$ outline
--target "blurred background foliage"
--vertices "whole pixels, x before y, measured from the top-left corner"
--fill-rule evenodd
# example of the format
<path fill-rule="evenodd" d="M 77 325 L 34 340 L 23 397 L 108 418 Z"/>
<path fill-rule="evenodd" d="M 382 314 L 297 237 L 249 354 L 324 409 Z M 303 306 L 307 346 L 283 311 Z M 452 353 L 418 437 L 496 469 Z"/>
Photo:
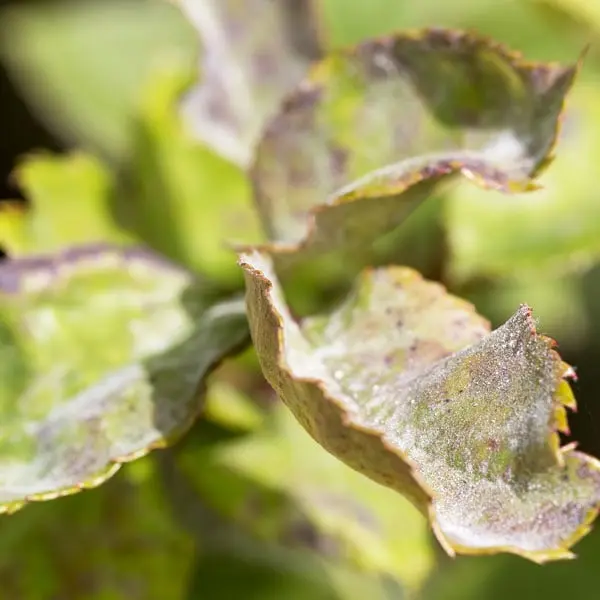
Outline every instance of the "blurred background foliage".
<path fill-rule="evenodd" d="M 99 490 L 27 508 L 0 521 L 0 598 L 15 600 L 93 599 L 222 600 L 240 596 L 250 599 L 334 600 L 420 598 L 424 600 L 531 598 L 589 600 L 600 590 L 600 532 L 598 528 L 577 546 L 578 560 L 540 567 L 514 557 L 448 559 L 435 544 L 424 520 L 404 499 L 349 470 L 316 446 L 278 403 L 260 375 L 252 350 L 225 364 L 210 377 L 204 417 L 176 450 L 161 452 L 128 466 Z M 178 98 L 196 77 L 199 44 L 195 31 L 174 6 L 160 0 L 15 0 L 0 2 L 0 156 L 2 197 L 11 200 L 0 205 L 0 236 L 4 252 L 14 256 L 88 240 L 142 240 L 172 258 L 211 277 L 225 290 L 240 287 L 240 275 L 223 239 L 250 241 L 261 238 L 244 170 L 195 140 L 178 112 Z M 533 305 L 542 331 L 558 339 L 564 359 L 577 366 L 580 381 L 574 385 L 581 411 L 571 419 L 573 436 L 585 451 L 600 455 L 600 207 L 596 182 L 596 150 L 600 151 L 600 0 L 314 0 L 322 18 L 320 31 L 326 47 L 340 46 L 399 29 L 428 26 L 473 28 L 521 51 L 530 59 L 574 61 L 587 43 L 592 46 L 567 108 L 556 159 L 541 180 L 546 189 L 524 197 L 507 197 L 462 183 L 427 203 L 387 240 L 400 263 L 412 265 L 471 301 L 496 325 L 507 319 L 521 301 Z M 71 155 L 39 154 L 23 163 L 23 155 L 39 150 L 73 150 Z M 26 213 L 27 202 L 35 202 L 36 211 Z"/>

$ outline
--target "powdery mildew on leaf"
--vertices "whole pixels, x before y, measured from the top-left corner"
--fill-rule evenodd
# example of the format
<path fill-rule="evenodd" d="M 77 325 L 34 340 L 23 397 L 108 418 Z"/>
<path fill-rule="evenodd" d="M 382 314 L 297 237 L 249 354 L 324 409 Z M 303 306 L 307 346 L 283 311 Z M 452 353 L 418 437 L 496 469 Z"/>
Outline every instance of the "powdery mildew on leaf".
<path fill-rule="evenodd" d="M 557 122 L 566 95 L 578 67 L 531 63 L 493 42 L 461 31 L 433 29 L 420 32 L 409 32 L 365 42 L 352 49 L 331 54 L 313 67 L 308 77 L 288 97 L 278 114 L 271 120 L 258 146 L 252 170 L 258 206 L 273 241 L 294 244 L 305 238 L 316 215 L 307 218 L 308 213 L 329 204 L 340 204 L 340 188 L 375 171 L 416 172 L 414 159 L 422 165 L 443 163 L 488 187 L 510 191 L 525 189 L 530 179 L 546 164 L 556 138 Z M 486 177 L 488 172 L 502 173 L 502 180 Z"/>
<path fill-rule="evenodd" d="M 243 302 L 215 303 L 207 285 L 148 251 L 136 247 L 125 250 L 103 246 L 81 246 L 49 257 L 29 258 L 5 262 L 0 265 L 0 405 L 0 511 L 14 511 L 27 501 L 48 499 L 98 485 L 117 470 L 120 463 L 131 460 L 174 439 L 190 425 L 200 409 L 203 378 L 216 362 L 243 343 L 247 335 Z"/>
<path fill-rule="evenodd" d="M 425 281 L 414 271 L 400 267 L 365 272 L 348 299 L 334 312 L 297 323 L 290 316 L 277 284 L 270 259 L 256 252 L 241 257 L 247 280 L 247 302 L 252 334 L 265 376 L 302 425 L 326 449 L 363 474 L 406 495 L 429 514 L 437 537 L 449 552 L 474 553 L 514 552 L 539 562 L 571 556 L 568 548 L 587 532 L 600 507 L 600 462 L 567 446 L 560 449 L 557 430 L 568 431 L 565 407 L 575 408 L 575 402 L 566 379 L 572 371 L 552 348 L 552 341 L 536 333 L 529 309 L 523 305 L 505 325 L 490 333 L 488 323 L 476 314 L 470 304 L 448 295 L 440 285 Z"/>
<path fill-rule="evenodd" d="M 251 161 L 253 149 L 267 118 L 274 112 L 285 93 L 299 82 L 311 60 L 320 55 L 320 45 L 312 0 L 244 0 L 171 0 L 179 6 L 199 33 L 203 48 L 200 63 L 201 81 L 185 100 L 183 111 L 197 135 L 225 157 L 244 167 Z"/>

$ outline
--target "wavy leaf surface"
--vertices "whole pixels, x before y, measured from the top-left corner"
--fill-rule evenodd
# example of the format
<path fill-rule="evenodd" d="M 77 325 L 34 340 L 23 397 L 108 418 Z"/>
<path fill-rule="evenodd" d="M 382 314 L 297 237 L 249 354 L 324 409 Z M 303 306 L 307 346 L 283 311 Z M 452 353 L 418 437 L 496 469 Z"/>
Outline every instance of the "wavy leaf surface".
<path fill-rule="evenodd" d="M 368 477 L 405 495 L 428 514 L 440 542 L 450 552 L 475 553 L 514 552 L 539 562 L 571 556 L 568 548 L 587 532 L 600 507 L 600 462 L 569 447 L 559 448 L 558 431 L 568 431 L 565 408 L 576 406 L 566 379 L 572 372 L 552 348 L 552 341 L 536 333 L 530 310 L 522 306 L 506 324 L 490 333 L 488 323 L 475 313 L 472 306 L 447 294 L 440 285 L 427 282 L 412 270 L 398 267 L 370 271 L 364 274 L 345 303 L 332 313 L 296 323 L 288 312 L 269 259 L 256 253 L 241 258 L 247 281 L 247 302 L 253 340 L 267 379 L 307 431 L 327 450 Z"/>
<path fill-rule="evenodd" d="M 244 342 L 248 333 L 242 301 L 217 302 L 207 283 L 194 279 L 189 273 L 144 250 L 83 246 L 49 257 L 37 257 L 4 262 L 0 266 L 0 390 L 0 511 L 14 511 L 27 501 L 48 499 L 98 485 L 115 472 L 121 463 L 140 456 L 173 440 L 191 424 L 200 409 L 203 378 L 213 365 Z"/>
<path fill-rule="evenodd" d="M 484 186 L 508 192 L 531 188 L 531 180 L 547 163 L 557 135 L 557 123 L 565 95 L 572 83 L 577 67 L 532 63 L 488 40 L 459 31 L 434 29 L 369 40 L 350 50 L 335 52 L 313 67 L 309 75 L 287 99 L 279 113 L 272 120 L 258 146 L 252 172 L 258 206 L 272 239 L 284 248 L 304 240 L 308 246 L 311 234 L 323 230 L 313 222 L 327 219 L 328 212 L 350 212 L 358 209 L 349 205 L 349 184 L 369 177 L 370 197 L 382 192 L 381 179 L 387 180 L 386 196 L 404 191 L 408 187 L 437 175 L 460 172 Z M 352 238 L 364 228 L 372 229 L 371 221 L 382 213 L 357 204 L 362 217 L 353 223 Z M 424 184 L 412 195 L 404 195 L 404 201 L 431 194 L 431 185 Z M 335 240 L 346 239 L 348 233 L 327 231 L 324 237 Z M 408 210 L 408 201 L 400 214 L 404 219 Z M 390 225 L 398 225 L 398 215 Z"/>

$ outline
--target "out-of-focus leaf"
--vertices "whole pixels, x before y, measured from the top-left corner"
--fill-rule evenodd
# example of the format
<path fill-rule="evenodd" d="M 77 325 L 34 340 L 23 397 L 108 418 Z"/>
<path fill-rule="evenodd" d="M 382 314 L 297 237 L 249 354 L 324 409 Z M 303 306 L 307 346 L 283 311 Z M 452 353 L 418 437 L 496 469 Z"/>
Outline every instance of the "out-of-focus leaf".
<path fill-rule="evenodd" d="M 551 338 L 560 340 L 561 350 L 567 352 L 579 349 L 594 335 L 590 329 L 590 319 L 586 311 L 585 294 L 578 276 L 552 275 L 541 272 L 535 277 L 529 277 L 491 280 L 461 291 L 460 295 L 465 297 L 475 305 L 486 308 L 486 315 L 492 323 L 502 324 L 513 314 L 515 306 L 522 302 L 535 307 L 536 319 Z"/>
<path fill-rule="evenodd" d="M 201 139 L 225 157 L 242 166 L 248 165 L 252 157 L 252 150 L 266 120 L 275 110 L 283 97 L 301 78 L 309 62 L 320 54 L 317 24 L 315 18 L 316 6 L 313 0 L 248 0 L 241 2 L 234 0 L 171 0 L 180 6 L 197 30 L 203 44 L 203 53 L 200 60 L 201 82 L 189 95 L 184 104 L 183 110 L 195 132 Z"/>
<path fill-rule="evenodd" d="M 145 92 L 136 117 L 136 132 L 132 159 L 128 165 L 115 207 L 118 223 L 171 259 L 226 283 L 230 283 L 239 277 L 235 254 L 227 244 L 233 242 L 248 242 L 262 239 L 260 223 L 253 207 L 250 186 L 243 171 L 195 140 L 183 125 L 177 111 L 179 98 L 190 83 L 194 72 L 183 63 L 172 62 L 167 69 L 156 72 Z"/>
<path fill-rule="evenodd" d="M 580 33 L 565 27 L 565 20 L 550 21 L 540 18 L 539 9 L 534 5 L 538 1 L 508 0 L 480 0 L 476 3 L 469 0 L 457 0 L 441 3 L 436 0 L 423 0 L 419 2 L 407 2 L 403 0 L 371 0 L 367 3 L 342 0 L 321 0 L 324 30 L 330 42 L 337 47 L 357 43 L 369 37 L 375 37 L 410 28 L 429 27 L 433 25 L 474 30 L 517 48 L 527 55 L 537 59 L 546 60 L 550 57 L 556 60 L 570 60 L 580 52 L 583 41 Z M 548 0 L 552 2 L 560 2 L 564 0 Z"/>
<path fill-rule="evenodd" d="M 277 591 L 284 597 L 322 597 L 349 600 L 368 598 L 375 600 L 403 599 L 401 584 L 390 577 L 357 569 L 340 560 L 330 539 L 311 522 L 293 495 L 287 495 L 278 487 L 267 486 L 262 475 L 255 479 L 247 476 L 243 468 L 234 467 L 227 455 L 229 449 L 239 458 L 236 447 L 222 441 L 218 444 L 205 444 L 205 422 L 201 422 L 179 449 L 177 456 L 171 451 L 158 456 L 165 487 L 168 491 L 172 509 L 185 530 L 194 533 L 199 543 L 199 558 L 196 572 L 190 591 L 190 598 L 206 597 L 215 598 L 230 597 L 234 590 L 243 591 L 245 596 L 260 598 Z M 264 464 L 271 472 L 273 453 Z M 223 578 L 223 568 L 230 569 L 226 582 Z M 269 443 L 269 451 L 277 451 Z"/>
<path fill-rule="evenodd" d="M 118 228 L 112 217 L 110 200 L 114 192 L 113 182 L 110 174 L 100 162 L 85 154 L 73 154 L 69 156 L 37 155 L 31 156 L 21 163 L 14 174 L 17 183 L 33 204 L 29 207 L 19 203 L 10 203 L 6 206 L 0 205 L 0 244 L 12 257 L 59 250 L 74 244 L 102 242 L 129 242 L 128 236 Z"/>
<path fill-rule="evenodd" d="M 0 207 L 0 243 L 11 256 L 59 250 L 77 243 L 118 242 L 129 245 L 142 241 L 176 262 L 207 275 L 226 285 L 241 282 L 235 254 L 226 243 L 261 240 L 259 220 L 252 205 L 250 188 L 242 171 L 195 141 L 185 130 L 177 113 L 178 98 L 190 81 L 194 71 L 175 60 L 168 69 L 155 72 L 138 106 L 135 120 L 137 129 L 132 157 L 122 168 L 118 180 L 100 161 L 80 152 L 65 156 L 33 155 L 23 161 L 16 170 L 14 178 L 30 201 L 30 205 L 11 203 Z"/>
<path fill-rule="evenodd" d="M 223 381 L 215 381 L 207 388 L 203 417 L 235 431 L 251 431 L 257 429 L 263 422 L 264 416 L 258 407 L 233 386 Z"/>
<path fill-rule="evenodd" d="M 597 154 L 600 149 L 600 121 L 597 108 L 600 101 L 600 86 L 594 80 L 584 79 L 575 89 L 568 102 L 560 144 L 560 149 L 552 165 L 539 179 L 544 188 L 534 194 L 507 197 L 488 192 L 484 197 L 472 186 L 460 185 L 453 191 L 448 206 L 446 221 L 451 252 L 450 275 L 455 279 L 463 280 L 476 275 L 530 275 L 545 271 L 563 272 L 567 270 L 588 268 L 600 255 L 600 204 L 595 175 Z"/>
<path fill-rule="evenodd" d="M 166 509 L 161 493 L 152 477 L 152 461 L 144 459 L 134 466 L 145 464 L 150 476 L 138 482 L 132 480 L 128 469 L 93 494 L 78 495 L 56 502 L 33 505 L 15 515 L 0 518 L 0 576 L 2 580 L 0 600 L 47 600 L 51 597 L 78 600 L 180 600 L 186 587 L 194 552 L 193 543 L 186 531 L 179 530 Z"/>
<path fill-rule="evenodd" d="M 61 254 L 13 260 L 0 264 L 0 409 L 0 504 L 3 511 L 14 511 L 27 501 L 48 499 L 98 485 L 117 470 L 120 463 L 137 458 L 153 448 L 163 446 L 186 429 L 198 414 L 203 377 L 214 364 L 245 341 L 247 334 L 243 304 L 240 300 L 217 303 L 208 285 L 145 250 L 82 246 L 73 248 Z"/>
<path fill-rule="evenodd" d="M 555 7 L 560 10 L 591 26 L 597 33 L 600 32 L 600 3 L 596 0 L 528 0 L 534 4 L 548 5 L 550 7 Z"/>
<path fill-rule="evenodd" d="M 174 57 L 186 61 L 191 66 L 195 63 L 198 49 L 196 34 L 177 9 L 162 0 L 90 0 L 83 2 L 75 0 L 52 0 L 41 3 L 22 2 L 14 3 L 0 15 L 0 52 L 14 81 L 18 84 L 28 102 L 55 134 L 69 142 L 77 142 L 116 158 L 122 156 L 129 148 L 132 115 L 142 87 L 150 74 L 163 62 Z"/>
<path fill-rule="evenodd" d="M 310 318 L 299 325 L 291 317 L 276 283 L 270 259 L 255 252 L 240 259 L 246 274 L 248 314 L 254 343 L 266 378 L 301 423 L 323 447 L 355 469 L 382 484 L 401 492 L 429 515 L 438 538 L 449 552 L 472 553 L 513 552 L 539 562 L 572 556 L 568 549 L 587 532 L 600 507 L 600 462 L 569 447 L 559 448 L 558 431 L 568 431 L 565 408 L 576 404 L 566 379 L 572 369 L 560 360 L 549 339 L 537 334 L 528 307 L 523 307 L 504 325 L 490 334 L 488 324 L 475 313 L 472 306 L 446 294 L 439 285 L 423 281 L 414 271 L 397 267 L 366 272 L 345 304 L 328 315 Z"/>
<path fill-rule="evenodd" d="M 432 567 L 433 553 L 425 521 L 418 517 L 414 507 L 391 491 L 368 480 L 322 450 L 298 425 L 287 410 L 278 404 L 263 428 L 248 436 L 215 446 L 188 447 L 181 457 L 182 465 L 201 496 L 217 511 L 252 534 L 280 544 L 306 548 L 332 560 L 353 565 L 366 573 L 385 574 L 400 581 L 405 588 L 416 589 Z"/>
<path fill-rule="evenodd" d="M 530 63 L 492 42 L 459 31 L 427 30 L 368 41 L 351 50 L 334 53 L 314 67 L 309 77 L 300 84 L 268 126 L 258 146 L 252 172 L 259 209 L 272 239 L 285 245 L 303 240 L 306 247 L 316 242 L 304 240 L 313 232 L 331 246 L 348 237 L 358 238 L 362 229 L 373 229 L 373 221 L 383 218 L 383 209 L 373 210 L 372 203 L 352 221 L 347 214 L 361 204 L 350 201 L 367 194 L 355 191 L 367 185 L 363 180 L 349 189 L 344 186 L 370 175 L 369 195 L 393 195 L 434 175 L 458 171 L 486 186 L 508 191 L 526 190 L 532 177 L 546 164 L 556 137 L 557 121 L 565 95 L 572 83 L 577 68 Z M 324 234 L 323 223 L 335 212 L 337 220 Z M 431 194 L 430 182 L 420 188 L 418 196 Z M 401 211 L 404 218 L 412 203 L 406 202 Z M 398 225 L 398 215 L 390 225 Z"/>
<path fill-rule="evenodd" d="M 508 598 L 515 600 L 529 600 L 533 598 L 544 598 L 544 600 L 588 600 L 593 597 L 600 584 L 600 572 L 597 567 L 600 556 L 600 531 L 595 530 L 578 545 L 578 560 L 552 565 L 551 569 L 541 569 L 537 566 L 510 556 L 501 556 L 491 557 L 483 561 L 468 557 L 442 566 L 432 577 L 419 597 L 422 600 L 504 600 Z"/>
<path fill-rule="evenodd" d="M 342 568 L 322 564 L 319 569 L 317 560 L 305 558 L 303 565 L 301 556 L 295 556 L 295 560 L 278 560 L 271 554 L 258 553 L 241 557 L 221 552 L 201 556 L 197 563 L 191 588 L 186 600 L 229 600 L 240 595 L 249 600 L 341 600 L 401 600 L 405 597 L 396 585 L 392 596 L 386 593 L 386 583 L 360 576 Z"/>

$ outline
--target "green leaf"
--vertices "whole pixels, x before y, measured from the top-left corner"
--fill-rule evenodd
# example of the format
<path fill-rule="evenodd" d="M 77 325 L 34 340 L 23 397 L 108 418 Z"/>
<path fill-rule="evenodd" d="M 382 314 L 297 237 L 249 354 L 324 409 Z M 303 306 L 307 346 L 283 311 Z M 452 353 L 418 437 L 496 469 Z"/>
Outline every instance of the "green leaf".
<path fill-rule="evenodd" d="M 59 502 L 35 504 L 17 514 L 0 518 L 2 533 L 0 544 L 0 575 L 3 583 L 0 595 L 1 600 L 47 600 L 51 598 L 67 598 L 76 600 L 181 600 L 194 558 L 193 542 L 188 533 L 179 529 L 166 508 L 162 493 L 153 477 L 153 460 L 146 458 L 132 465 L 93 494 L 76 495 Z"/>
<path fill-rule="evenodd" d="M 32 206 L 28 207 L 19 203 L 0 204 L 0 243 L 11 257 L 57 251 L 75 244 L 100 242 L 131 243 L 131 238 L 116 225 L 111 212 L 111 200 L 114 194 L 114 183 L 110 174 L 103 164 L 90 156 L 80 153 L 64 156 L 40 154 L 30 156 L 19 165 L 13 174 L 14 179 L 26 196 L 30 199 Z"/>
<path fill-rule="evenodd" d="M 250 163 L 254 146 L 267 118 L 274 112 L 285 94 L 300 80 L 310 60 L 320 55 L 317 25 L 315 18 L 316 7 L 311 0 L 247 0 L 243 3 L 232 0 L 174 0 L 182 9 L 196 29 L 203 43 L 203 52 L 200 63 L 201 81 L 184 102 L 184 112 L 197 136 L 225 157 L 244 167 Z"/>
<path fill-rule="evenodd" d="M 177 438 L 194 420 L 201 405 L 202 379 L 216 362 L 245 342 L 247 334 L 243 305 L 238 299 L 218 303 L 208 284 L 140 248 L 74 247 L 61 254 L 8 261 L 0 264 L 0 376 L 3 382 L 0 392 L 0 509 L 11 512 L 30 500 L 44 500 L 98 485 L 117 470 L 122 462 L 132 460 Z"/>
<path fill-rule="evenodd" d="M 3 11 L 0 21 L 0 54 L 8 67 L 10 75 L 36 113 L 56 135 L 70 143 L 78 143 L 114 158 L 123 157 L 129 149 L 132 115 L 142 87 L 155 69 L 166 61 L 180 59 L 192 67 L 197 55 L 197 41 L 193 30 L 177 10 L 162 0 L 90 0 L 83 2 L 68 0 L 50 0 L 43 3 L 13 3 Z"/>
<path fill-rule="evenodd" d="M 386 593 L 386 585 L 344 569 L 321 564 L 306 557 L 295 556 L 296 560 L 284 560 L 274 554 L 261 554 L 260 552 L 242 557 L 222 552 L 216 552 L 200 556 L 195 568 L 192 584 L 187 600 L 227 600 L 241 595 L 248 600 L 279 600 L 283 598 L 287 600 L 360 600 L 367 598 L 374 600 L 401 600 L 405 597 L 397 586 L 390 586 L 394 595 Z"/>
<path fill-rule="evenodd" d="M 600 462 L 567 446 L 559 449 L 558 431 L 568 431 L 565 406 L 576 406 L 566 379 L 572 371 L 552 348 L 551 340 L 537 334 L 529 309 L 522 306 L 506 324 L 490 334 L 487 322 L 475 313 L 472 306 L 446 294 L 441 286 L 424 281 L 415 271 L 399 267 L 369 271 L 362 276 L 348 300 L 330 314 L 311 318 L 299 324 L 291 318 L 275 279 L 271 261 L 256 252 L 241 258 L 247 281 L 247 303 L 252 336 L 266 378 L 299 421 L 325 449 L 368 477 L 401 493 L 428 514 L 437 537 L 449 552 L 474 553 L 513 552 L 539 562 L 570 557 L 569 547 L 586 533 L 600 506 Z"/>
<path fill-rule="evenodd" d="M 371 40 L 349 50 L 334 53 L 316 65 L 271 121 L 258 146 L 252 172 L 258 205 L 271 238 L 287 250 L 289 245 L 303 242 L 305 247 L 318 245 L 309 236 L 322 237 L 324 246 L 339 245 L 366 230 L 375 231 L 374 222 L 388 223 L 391 217 L 378 208 L 361 206 L 360 218 L 352 200 L 367 195 L 356 190 L 368 183 L 370 195 L 392 196 L 422 180 L 430 180 L 436 175 L 459 171 L 484 186 L 511 192 L 531 188 L 531 180 L 547 163 L 556 138 L 557 122 L 565 95 L 572 83 L 577 67 L 529 63 L 495 43 L 458 31 L 434 29 Z M 405 218 L 411 203 L 397 209 L 389 228 Z M 339 213 L 336 223 L 323 233 L 322 227 L 332 213 Z M 432 185 L 425 185 L 420 195 L 430 195 Z"/>
<path fill-rule="evenodd" d="M 338 563 L 350 565 L 367 574 L 384 574 L 401 582 L 403 588 L 411 590 L 417 589 L 433 565 L 433 552 L 425 522 L 419 518 L 414 508 L 392 491 L 373 483 L 323 451 L 299 426 L 288 411 L 278 404 L 274 408 L 264 426 L 250 435 L 213 445 L 184 448 L 180 463 L 202 498 L 225 517 L 253 535 L 280 545 L 305 548 Z"/>
<path fill-rule="evenodd" d="M 438 26 L 458 28 L 479 32 L 492 38 L 520 49 L 524 54 L 540 59 L 570 60 L 580 51 L 583 38 L 581 31 L 574 30 L 561 18 L 553 20 L 545 18 L 537 6 L 542 0 L 504 0 L 500 2 L 493 0 L 480 0 L 475 3 L 470 0 L 455 0 L 451 2 L 441 3 L 436 0 L 426 0 L 419 2 L 407 2 L 403 0 L 372 0 L 368 3 L 352 2 L 345 0 L 321 0 L 324 26 L 329 39 L 336 46 L 345 46 L 357 43 L 369 37 L 377 37 L 401 30 L 430 27 L 433 22 Z M 587 0 L 547 0 L 554 3 L 585 2 Z"/>
<path fill-rule="evenodd" d="M 240 275 L 236 265 L 236 256 L 229 246 L 231 242 L 249 242 L 263 239 L 260 224 L 252 203 L 250 184 L 242 169 L 216 154 L 207 146 L 196 141 L 184 126 L 178 112 L 179 99 L 190 83 L 194 72 L 187 65 L 173 62 L 168 67 L 155 73 L 149 86 L 145 90 L 136 115 L 136 130 L 133 144 L 134 152 L 121 179 L 118 202 L 113 205 L 116 219 L 120 225 L 172 260 L 226 283 L 234 282 Z"/>
<path fill-rule="evenodd" d="M 250 186 L 242 170 L 198 143 L 185 130 L 177 113 L 178 99 L 191 80 L 194 69 L 173 61 L 167 69 L 155 72 L 137 108 L 132 156 L 121 168 L 118 176 L 110 172 L 104 163 L 84 153 L 64 155 L 39 154 L 27 157 L 15 170 L 14 178 L 29 200 L 29 205 L 14 203 L 0 205 L 0 244 L 12 256 L 60 250 L 72 244 L 106 242 L 128 245 L 143 242 L 172 260 L 230 286 L 241 281 L 235 253 L 228 246 L 228 242 L 246 242 L 262 239 L 259 221 L 252 206 Z"/>

